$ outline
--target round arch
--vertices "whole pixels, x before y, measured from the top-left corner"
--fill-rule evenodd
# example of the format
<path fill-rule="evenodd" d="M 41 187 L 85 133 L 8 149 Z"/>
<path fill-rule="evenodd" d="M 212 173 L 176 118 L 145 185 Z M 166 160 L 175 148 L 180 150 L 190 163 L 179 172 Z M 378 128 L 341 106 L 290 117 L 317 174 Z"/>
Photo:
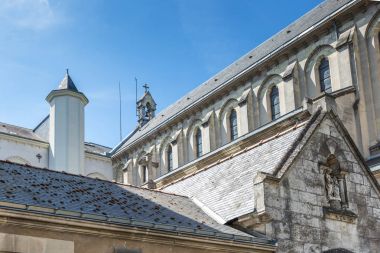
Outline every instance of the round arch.
<path fill-rule="evenodd" d="M 266 77 L 261 84 L 258 91 L 258 97 L 257 101 L 258 103 L 257 108 L 259 108 L 259 119 L 260 125 L 262 125 L 270 121 L 271 119 L 271 106 L 270 93 L 273 87 L 275 86 L 279 89 L 280 103 L 283 103 L 280 101 L 284 100 L 283 92 L 282 88 L 278 85 L 283 81 L 281 76 L 277 74 L 273 74 Z"/>
<path fill-rule="evenodd" d="M 235 110 L 237 118 L 237 128 L 240 129 L 240 112 L 237 99 L 231 98 L 224 103 L 218 115 L 218 121 L 220 137 L 220 145 L 223 145 L 231 141 L 230 137 L 231 135 L 231 129 L 229 119 L 232 110 Z M 239 132 L 238 130 L 238 134 L 239 136 Z"/>
<path fill-rule="evenodd" d="M 305 70 L 306 86 L 306 92 L 305 96 L 312 98 L 316 97 L 321 93 L 321 89 L 319 77 L 319 65 L 323 59 L 327 59 L 329 62 L 331 81 L 331 85 L 333 90 L 337 89 L 336 84 L 337 86 L 337 81 L 332 80 L 339 75 L 334 75 L 335 71 L 332 56 L 336 51 L 332 46 L 328 45 L 320 45 L 314 49 L 307 59 L 305 65 L 304 72 Z"/>

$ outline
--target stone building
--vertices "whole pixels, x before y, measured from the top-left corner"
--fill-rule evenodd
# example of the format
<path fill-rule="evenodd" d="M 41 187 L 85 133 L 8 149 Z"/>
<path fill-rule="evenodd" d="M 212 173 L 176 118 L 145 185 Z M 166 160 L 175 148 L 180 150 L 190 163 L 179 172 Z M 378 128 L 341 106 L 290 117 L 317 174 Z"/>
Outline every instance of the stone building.
<path fill-rule="evenodd" d="M 378 1 L 340 0 L 329 0 L 324 2 L 256 48 L 251 51 L 164 110 L 158 113 L 143 101 L 154 100 L 147 92 L 137 105 L 154 117 L 141 118 L 136 129 L 110 152 L 117 181 L 188 196 L 209 215 L 220 223 L 228 225 L 249 233 L 261 233 L 278 242 L 277 252 L 327 252 L 340 249 L 350 252 L 380 252 L 380 217 L 379 186 L 374 177 L 379 177 L 380 97 L 380 5 Z"/>
<path fill-rule="evenodd" d="M 40 158 L 32 156 L 37 152 L 29 147 L 15 151 L 13 156 L 0 163 L 0 243 L 0 252 L 44 252 L 37 249 L 53 247 L 56 252 L 134 252 L 380 252 L 380 187 L 376 179 L 380 178 L 380 2 L 365 0 L 327 0 L 251 51 L 161 112 L 157 112 L 154 95 L 147 90 L 136 105 L 139 117 L 136 129 L 112 150 L 94 144 L 106 165 L 100 169 L 98 165 L 87 163 L 88 150 L 83 142 L 82 119 L 69 121 L 82 113 L 87 100 L 74 86 L 68 74 L 59 90 L 50 93 L 47 99 L 52 107 L 50 117 L 34 130 L 27 130 L 3 124 L 3 136 L 10 136 L 14 142 L 24 140 L 23 145 L 35 145 L 45 152 Z M 74 143 L 75 152 L 68 153 L 60 146 L 73 145 L 72 140 L 63 132 L 75 123 L 75 133 L 81 143 Z M 66 173 L 88 175 L 93 168 L 107 179 L 110 171 L 116 183 Z M 59 119 L 59 106 L 64 104 L 72 106 L 72 117 Z M 62 130 L 63 137 L 46 137 Z M 60 120 L 64 121 L 63 127 L 54 127 Z M 20 133 L 10 135 L 11 127 Z M 38 165 L 37 160 L 44 160 L 45 166 Z M 28 242 L 27 247 L 15 242 Z M 46 170 L 34 167 L 46 167 L 54 170 Z"/>

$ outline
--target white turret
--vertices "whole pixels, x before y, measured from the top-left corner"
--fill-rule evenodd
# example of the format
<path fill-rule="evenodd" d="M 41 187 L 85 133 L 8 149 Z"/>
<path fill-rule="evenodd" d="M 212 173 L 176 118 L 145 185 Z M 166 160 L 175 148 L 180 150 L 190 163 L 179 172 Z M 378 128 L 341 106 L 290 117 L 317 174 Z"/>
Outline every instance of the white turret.
<path fill-rule="evenodd" d="M 50 146 L 49 155 L 49 168 L 55 170 L 78 174 L 84 174 L 84 108 L 88 102 L 88 100 L 84 94 L 79 92 L 67 71 L 66 75 L 57 89 L 50 92 L 46 99 L 50 105 L 50 121 L 49 142 Z"/>

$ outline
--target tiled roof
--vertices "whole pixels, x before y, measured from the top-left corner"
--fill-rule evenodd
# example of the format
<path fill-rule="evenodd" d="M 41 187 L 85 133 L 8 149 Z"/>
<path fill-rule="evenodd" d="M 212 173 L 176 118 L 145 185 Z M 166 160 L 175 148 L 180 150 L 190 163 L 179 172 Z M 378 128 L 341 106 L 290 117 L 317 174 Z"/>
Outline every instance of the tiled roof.
<path fill-rule="evenodd" d="M 84 147 L 86 152 L 94 153 L 97 154 L 106 155 L 107 152 L 111 151 L 111 148 L 98 144 L 87 142 L 85 142 L 85 147 Z"/>
<path fill-rule="evenodd" d="M 196 199 L 203 203 L 226 222 L 243 215 L 255 211 L 253 186 L 254 178 L 259 171 L 269 173 L 273 173 L 276 168 L 290 149 L 297 138 L 307 126 L 303 125 L 293 130 L 290 130 L 253 148 L 224 162 L 218 164 L 168 186 L 163 190 L 167 192 L 185 195 Z"/>
<path fill-rule="evenodd" d="M 28 139 L 46 142 L 46 140 L 44 140 L 41 138 L 35 133 L 30 129 L 12 125 L 0 122 L 0 133 L 3 133 L 20 137 Z"/>
<path fill-rule="evenodd" d="M 201 85 L 190 92 L 170 106 L 159 113 L 143 127 L 134 134 L 128 137 L 113 150 L 114 153 L 127 147 L 139 139 L 144 137 L 158 127 L 166 123 L 178 114 L 189 108 L 206 96 L 223 86 L 227 82 L 253 65 L 257 64 L 264 58 L 269 56 L 276 50 L 280 48 L 285 44 L 295 38 L 296 38 L 319 22 L 350 2 L 359 2 L 355 0 L 327 0 L 316 7 L 266 41 L 236 61 Z"/>
<path fill-rule="evenodd" d="M 70 90 L 76 92 L 78 92 L 78 90 L 75 85 L 67 71 L 67 72 L 64 78 L 61 82 L 59 86 L 59 89 Z"/>
<path fill-rule="evenodd" d="M 123 219 L 151 224 L 184 228 L 193 231 L 210 231 L 214 233 L 226 233 L 241 236 L 248 236 L 246 234 L 227 226 L 219 224 L 208 216 L 187 197 L 118 184 L 107 181 L 42 169 L 14 164 L 8 162 L 0 161 L 0 209 L 3 203 L 13 203 L 28 206 L 68 211 L 91 215 Z"/>

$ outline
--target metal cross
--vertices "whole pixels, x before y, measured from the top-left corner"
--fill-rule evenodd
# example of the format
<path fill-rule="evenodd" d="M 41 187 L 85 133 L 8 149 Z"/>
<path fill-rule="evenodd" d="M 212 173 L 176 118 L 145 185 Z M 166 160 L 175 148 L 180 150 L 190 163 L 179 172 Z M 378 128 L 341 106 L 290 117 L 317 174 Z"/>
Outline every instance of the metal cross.
<path fill-rule="evenodd" d="M 144 89 L 145 87 L 145 93 L 147 93 L 149 89 L 149 88 L 148 84 L 144 84 L 143 87 Z"/>

